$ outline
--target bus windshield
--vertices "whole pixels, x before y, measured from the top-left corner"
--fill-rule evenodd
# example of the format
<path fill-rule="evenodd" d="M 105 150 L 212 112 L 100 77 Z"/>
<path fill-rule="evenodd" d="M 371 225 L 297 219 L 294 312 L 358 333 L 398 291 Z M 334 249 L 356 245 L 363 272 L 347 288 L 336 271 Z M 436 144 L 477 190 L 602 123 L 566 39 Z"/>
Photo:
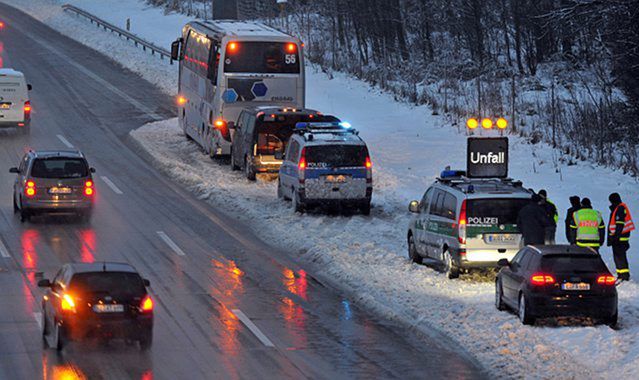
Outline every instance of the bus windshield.
<path fill-rule="evenodd" d="M 293 43 L 277 42 L 267 42 L 240 41 L 227 43 L 224 65 L 224 73 L 259 73 L 282 74 L 300 74 L 300 65 L 297 45 Z"/>

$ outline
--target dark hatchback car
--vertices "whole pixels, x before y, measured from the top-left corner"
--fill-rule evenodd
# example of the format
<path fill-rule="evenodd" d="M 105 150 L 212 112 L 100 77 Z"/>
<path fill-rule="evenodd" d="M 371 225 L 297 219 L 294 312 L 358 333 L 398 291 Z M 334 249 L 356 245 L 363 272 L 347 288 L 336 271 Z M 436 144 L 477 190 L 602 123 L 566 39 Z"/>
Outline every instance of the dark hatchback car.
<path fill-rule="evenodd" d="M 43 330 L 43 337 L 48 346 L 60 351 L 67 342 L 92 337 L 109 339 L 114 338 L 123 338 L 129 342 L 138 341 L 141 349 L 146 350 L 152 345 L 153 315 L 153 301 L 145 288 L 150 285 L 148 280 L 142 278 L 131 265 L 124 263 L 102 262 L 104 263 L 73 263 L 64 265 L 52 281 L 45 279 L 39 281 L 38 286 L 48 289 L 42 300 Z"/>
<path fill-rule="evenodd" d="M 496 307 L 500 310 L 511 308 L 516 311 L 523 324 L 533 324 L 537 318 L 556 317 L 589 317 L 613 327 L 617 324 L 618 303 L 615 277 L 613 277 L 598 253 L 588 248 L 568 245 L 550 245 L 548 246 L 527 246 L 520 250 L 510 262 L 503 258 L 498 264 L 503 267 L 496 277 Z"/>
<path fill-rule="evenodd" d="M 248 180 L 256 180 L 256 173 L 277 173 L 283 161 L 286 145 L 294 131 L 297 122 L 335 122 L 339 121 L 336 117 L 322 114 L 317 111 L 309 109 L 278 108 L 272 107 L 257 107 L 243 110 L 240 115 L 234 128 L 235 132 L 233 137 L 231 157 L 231 165 L 233 170 L 243 169 Z"/>

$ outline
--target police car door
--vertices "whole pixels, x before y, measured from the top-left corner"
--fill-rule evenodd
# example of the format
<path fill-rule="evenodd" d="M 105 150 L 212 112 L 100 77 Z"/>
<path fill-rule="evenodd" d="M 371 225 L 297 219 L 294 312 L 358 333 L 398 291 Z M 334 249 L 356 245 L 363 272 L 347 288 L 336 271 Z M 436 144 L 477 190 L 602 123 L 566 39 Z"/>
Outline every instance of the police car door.
<path fill-rule="evenodd" d="M 443 219 L 441 216 L 445 194 L 445 192 L 439 189 L 434 189 L 434 191 L 430 204 L 427 221 L 424 232 L 424 246 L 426 255 L 433 258 L 441 259 L 441 252 L 438 252 L 442 239 L 440 235 L 440 223 Z"/>
<path fill-rule="evenodd" d="M 416 248 L 419 253 L 424 255 L 428 255 L 427 246 L 427 239 L 426 232 L 428 223 L 429 215 L 428 213 L 432 197 L 435 190 L 433 188 L 429 188 L 425 193 L 420 203 L 420 209 L 419 213 L 416 218 L 414 231 L 415 235 Z"/>

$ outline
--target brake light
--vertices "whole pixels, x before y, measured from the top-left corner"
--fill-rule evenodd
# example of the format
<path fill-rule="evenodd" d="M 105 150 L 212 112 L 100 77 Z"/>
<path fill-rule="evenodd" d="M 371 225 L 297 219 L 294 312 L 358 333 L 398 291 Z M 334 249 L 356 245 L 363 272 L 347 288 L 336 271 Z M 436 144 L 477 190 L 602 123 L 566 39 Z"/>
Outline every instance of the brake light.
<path fill-rule="evenodd" d="M 365 167 L 368 169 L 371 169 L 372 167 L 372 161 L 371 163 L 370 157 L 367 156 L 366 159 L 365 163 Z"/>
<path fill-rule="evenodd" d="M 603 285 L 614 285 L 616 281 L 616 279 L 614 276 L 608 275 L 602 275 L 597 278 L 597 283 Z"/>
<path fill-rule="evenodd" d="M 302 150 L 300 159 L 298 164 L 298 168 L 301 170 L 305 170 L 307 165 L 305 154 L 306 152 L 306 148 L 303 148 Z"/>
<path fill-rule="evenodd" d="M 215 119 L 214 126 L 218 129 L 220 129 L 226 126 L 226 122 L 225 121 L 221 119 L 217 119 L 216 121 Z"/>
<path fill-rule="evenodd" d="M 296 50 L 296 45 L 293 43 L 290 43 L 286 44 L 286 51 L 289 53 L 294 53 Z"/>
<path fill-rule="evenodd" d="M 94 193 L 93 182 L 91 181 L 86 181 L 85 183 L 84 194 L 87 196 L 92 196 Z"/>
<path fill-rule="evenodd" d="M 153 310 L 153 302 L 150 296 L 148 295 L 142 300 L 140 308 L 142 312 L 149 312 Z"/>
<path fill-rule="evenodd" d="M 29 114 L 30 113 L 32 108 L 31 107 L 30 101 L 25 101 L 24 106 L 24 112 L 25 114 Z"/>
<path fill-rule="evenodd" d="M 550 285 L 555 283 L 555 280 L 553 276 L 546 274 L 534 274 L 531 278 L 531 283 L 534 285 Z"/>
<path fill-rule="evenodd" d="M 234 52 L 238 50 L 239 44 L 236 42 L 230 42 L 228 45 L 228 51 L 230 52 Z"/>
<path fill-rule="evenodd" d="M 461 206 L 459 218 L 458 235 L 458 239 L 461 244 L 466 244 L 466 237 L 467 217 L 467 213 L 466 208 L 467 200 L 464 199 Z"/>
<path fill-rule="evenodd" d="M 75 303 L 73 299 L 70 295 L 66 294 L 64 294 L 61 299 L 61 309 L 64 311 L 70 311 L 75 313 L 76 309 L 75 308 Z"/>
<path fill-rule="evenodd" d="M 26 182 L 25 189 L 25 195 L 29 197 L 32 197 L 36 195 L 36 186 L 34 181 L 29 180 L 29 181 Z"/>
<path fill-rule="evenodd" d="M 188 99 L 183 96 L 178 96 L 176 101 L 179 106 L 182 106 L 186 104 Z"/>

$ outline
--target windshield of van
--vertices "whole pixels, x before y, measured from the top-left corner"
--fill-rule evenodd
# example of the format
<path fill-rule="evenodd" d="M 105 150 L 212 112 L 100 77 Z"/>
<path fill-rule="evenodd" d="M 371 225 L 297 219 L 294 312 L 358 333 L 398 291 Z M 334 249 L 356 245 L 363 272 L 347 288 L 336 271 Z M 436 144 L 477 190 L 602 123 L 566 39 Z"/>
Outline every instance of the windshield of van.
<path fill-rule="evenodd" d="M 300 65 L 297 44 L 278 42 L 264 42 L 240 41 L 238 42 L 232 42 L 227 45 L 224 64 L 224 72 L 229 73 L 259 73 L 282 74 L 296 74 L 300 73 Z"/>
<path fill-rule="evenodd" d="M 322 145 L 318 146 L 310 146 L 306 147 L 305 156 L 308 168 L 323 168 L 346 167 L 361 167 L 365 166 L 368 154 L 367 147 L 360 145 Z"/>
<path fill-rule="evenodd" d="M 86 163 L 83 159 L 79 158 L 52 157 L 54 158 L 39 158 L 34 161 L 31 171 L 31 176 L 35 178 L 80 178 L 88 176 L 88 168 Z"/>
<path fill-rule="evenodd" d="M 493 199 L 472 199 L 467 201 L 467 219 L 469 225 L 499 225 L 516 224 L 519 211 L 531 200 L 514 198 L 507 199 L 501 198 L 495 198 Z"/>

